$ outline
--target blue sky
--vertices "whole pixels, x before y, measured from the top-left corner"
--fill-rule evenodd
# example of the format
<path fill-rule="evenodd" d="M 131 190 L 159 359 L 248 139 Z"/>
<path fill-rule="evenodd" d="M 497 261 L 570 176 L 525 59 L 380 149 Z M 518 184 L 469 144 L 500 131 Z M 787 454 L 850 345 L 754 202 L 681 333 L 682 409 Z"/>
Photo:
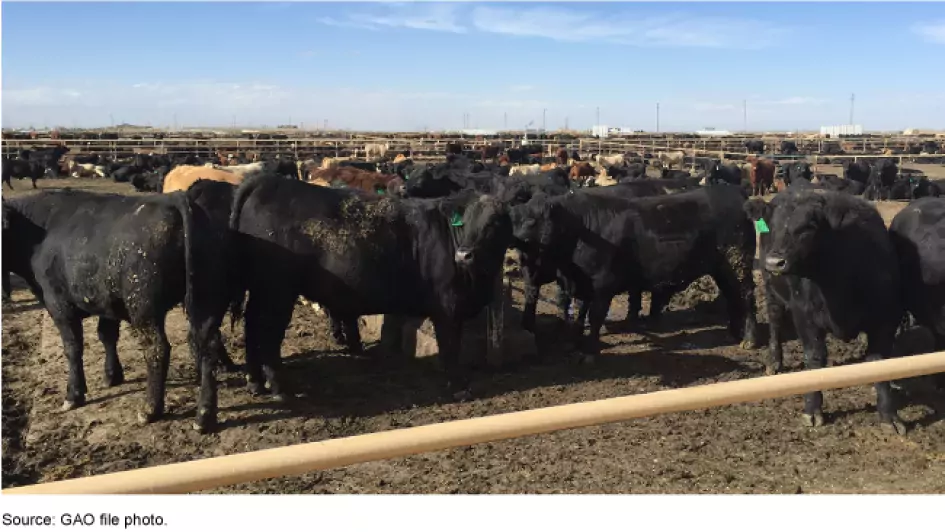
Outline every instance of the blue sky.
<path fill-rule="evenodd" d="M 602 124 L 652 130 L 656 127 L 655 103 L 660 102 L 660 130 L 686 131 L 704 127 L 742 130 L 742 100 L 746 100 L 750 130 L 810 129 L 848 122 L 850 93 L 856 93 L 855 120 L 867 129 L 945 128 L 945 3 L 519 3 L 503 2 L 481 3 L 20 3 L 2 2 L 2 126 L 97 126 L 123 122 L 156 125 L 270 125 L 285 123 L 379 130 L 455 129 L 463 126 L 463 113 L 469 113 L 472 128 L 540 126 L 545 108 L 548 128 L 590 128 L 599 106 Z"/>

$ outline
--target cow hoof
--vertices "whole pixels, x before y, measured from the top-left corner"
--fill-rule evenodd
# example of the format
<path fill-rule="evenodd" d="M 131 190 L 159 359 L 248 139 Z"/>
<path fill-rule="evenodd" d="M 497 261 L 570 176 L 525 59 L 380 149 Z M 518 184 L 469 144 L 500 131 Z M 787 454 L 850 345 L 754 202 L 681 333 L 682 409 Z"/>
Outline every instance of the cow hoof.
<path fill-rule="evenodd" d="M 753 340 L 742 340 L 740 343 L 740 348 L 747 350 L 754 350 L 758 348 L 758 343 Z"/>
<path fill-rule="evenodd" d="M 287 403 L 289 400 L 288 394 L 283 393 L 272 394 L 272 400 L 277 403 Z"/>
<path fill-rule="evenodd" d="M 903 436 L 908 432 L 908 430 L 904 422 L 897 417 L 893 419 L 882 423 L 884 429 L 888 432 L 893 432 L 898 435 Z"/>
<path fill-rule="evenodd" d="M 125 383 L 125 378 L 123 372 L 118 372 L 111 375 L 106 374 L 104 380 L 104 385 L 107 387 L 112 387 L 121 385 Z"/>
<path fill-rule="evenodd" d="M 251 395 L 255 396 L 259 396 L 266 395 L 267 391 L 263 383 L 259 382 L 255 382 L 247 381 L 247 389 Z"/>
<path fill-rule="evenodd" d="M 823 413 L 817 413 L 812 415 L 804 413 L 802 416 L 802 422 L 805 427 L 820 427 L 824 425 Z"/>
<path fill-rule="evenodd" d="M 198 416 L 193 425 L 193 429 L 202 434 L 207 434 L 213 431 L 216 426 L 216 415 L 210 411 L 205 409 L 198 410 Z"/>
<path fill-rule="evenodd" d="M 161 417 L 161 413 L 139 411 L 137 414 L 137 419 L 138 423 L 142 426 L 147 425 L 156 421 Z"/>
<path fill-rule="evenodd" d="M 84 406 L 85 402 L 84 398 L 81 399 L 69 400 L 64 401 L 63 405 L 59 408 L 61 412 L 66 412 Z"/>
<path fill-rule="evenodd" d="M 461 402 L 468 401 L 472 399 L 472 393 L 468 390 L 462 390 L 454 393 L 453 396 L 454 400 Z"/>

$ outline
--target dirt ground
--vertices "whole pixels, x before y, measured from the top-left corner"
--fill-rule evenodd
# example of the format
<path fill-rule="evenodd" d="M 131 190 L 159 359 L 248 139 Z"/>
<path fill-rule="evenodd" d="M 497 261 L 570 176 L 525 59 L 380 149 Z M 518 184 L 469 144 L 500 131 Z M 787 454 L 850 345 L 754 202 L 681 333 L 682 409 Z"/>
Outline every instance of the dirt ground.
<path fill-rule="evenodd" d="M 67 372 L 60 339 L 49 318 L 14 275 L 14 303 L 2 310 L 3 487 L 52 481 L 479 416 L 761 376 L 761 351 L 743 351 L 726 332 L 724 311 L 712 281 L 703 278 L 675 297 L 659 328 L 627 332 L 616 328 L 602 337 L 607 346 L 595 365 L 579 365 L 551 340 L 544 364 L 474 375 L 472 401 L 458 403 L 444 394 L 436 356 L 399 363 L 356 359 L 342 354 L 331 340 L 326 319 L 308 307 L 298 305 L 283 348 L 287 379 L 295 398 L 288 407 L 248 395 L 240 375 L 223 375 L 219 395 L 223 430 L 204 436 L 191 429 L 197 389 L 185 340 L 184 317 L 178 309 L 168 315 L 168 331 L 173 348 L 167 395 L 168 418 L 143 428 L 136 425 L 135 410 L 144 400 L 144 366 L 137 342 L 123 325 L 119 349 L 128 382 L 111 389 L 102 385 L 104 354 L 91 319 L 85 322 L 85 361 L 89 389 L 88 406 L 61 414 Z M 872 386 L 825 392 L 826 426 L 814 430 L 800 425 L 801 397 L 669 415 L 475 446 L 220 489 L 222 493 L 945 493 L 945 422 L 928 406 L 905 398 L 901 413 L 911 430 L 903 437 L 879 427 Z M 860 361 L 865 346 L 860 341 L 847 344 L 829 340 L 830 365 Z M 132 187 L 103 181 L 40 181 L 42 188 L 67 186 L 128 192 Z M 223 329 L 234 360 L 242 360 L 242 329 Z M 788 370 L 801 370 L 802 354 L 796 339 L 784 346 Z M 551 304 L 540 302 L 539 328 L 554 327 Z M 614 305 L 615 320 L 626 315 L 625 297 Z M 887 220 L 904 205 L 879 205 Z M 14 181 L 15 194 L 30 193 L 28 181 Z M 514 282 L 515 307 L 522 308 L 521 284 Z M 544 298 L 553 300 L 553 286 L 545 286 Z M 764 303 L 759 297 L 759 317 L 764 321 Z"/>

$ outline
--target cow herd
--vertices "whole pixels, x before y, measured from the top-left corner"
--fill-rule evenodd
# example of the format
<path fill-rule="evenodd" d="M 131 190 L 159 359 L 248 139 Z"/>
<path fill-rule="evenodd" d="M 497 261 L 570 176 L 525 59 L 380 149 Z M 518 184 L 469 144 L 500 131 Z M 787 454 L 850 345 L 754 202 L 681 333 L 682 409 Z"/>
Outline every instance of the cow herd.
<path fill-rule="evenodd" d="M 803 162 L 780 166 L 765 158 L 750 158 L 748 170 L 710 159 L 689 159 L 691 171 L 683 171 L 684 154 L 599 156 L 591 163 L 563 150 L 549 166 L 516 153 L 516 167 L 498 159 L 509 154 L 485 153 L 475 162 L 462 152 L 449 154 L 445 163 L 421 164 L 402 156 L 382 162 L 261 160 L 231 167 L 200 159 L 141 155 L 104 175 L 125 169 L 126 180 L 160 178 L 143 189 L 162 193 L 132 196 L 63 189 L 3 200 L 3 293 L 9 299 L 11 272 L 22 278 L 46 309 L 61 336 L 69 370 L 64 409 L 83 407 L 87 390 L 83 364 L 83 319 L 95 316 L 105 353 L 105 385 L 114 386 L 125 380 L 117 349 L 120 321 L 126 321 L 141 341 L 147 367 L 147 399 L 139 418 L 146 423 L 162 417 L 170 348 L 164 324 L 167 311 L 182 304 L 189 324 L 188 338 L 200 389 L 195 426 L 205 432 L 217 425 L 217 369 L 236 370 L 219 332 L 226 314 L 245 323 L 245 372 L 250 392 L 285 401 L 291 394 L 282 381 L 281 347 L 298 298 L 318 303 L 329 315 L 333 335 L 353 356 L 363 353 L 357 318 L 382 313 L 392 320 L 421 317 L 432 320 L 449 391 L 457 398 L 469 397 L 470 374 L 459 358 L 463 325 L 490 304 L 509 249 L 517 250 L 525 287 L 524 328 L 536 333 L 535 312 L 540 287 L 553 282 L 559 286 L 558 309 L 566 335 L 590 361 L 601 351 L 601 330 L 614 296 L 629 294 L 628 323 L 638 329 L 656 321 L 671 297 L 702 276 L 712 276 L 727 306 L 729 332 L 744 350 L 761 345 L 753 271 L 758 244 L 770 334 L 765 364 L 769 373 L 781 372 L 784 326 L 789 318 L 803 346 L 806 368 L 825 367 L 827 333 L 846 341 L 867 334 L 867 360 L 893 357 L 893 342 L 908 316 L 944 341 L 945 338 L 945 199 L 927 197 L 911 202 L 887 228 L 874 206 L 861 197 L 888 197 L 900 178 L 885 162 L 869 166 L 847 165 L 844 178 L 815 176 Z M 900 433 L 906 432 L 890 382 L 876 384 L 880 421 Z M 823 395 L 807 394 L 802 418 L 812 427 L 823 423 Z M 33 153 L 16 159 L 47 172 L 57 153 Z M 933 187 L 909 186 L 908 197 L 937 195 Z M 651 294 L 650 314 L 641 317 L 643 291 Z M 662 166 L 661 178 L 646 177 L 646 166 Z M 773 187 L 777 192 L 769 202 L 757 196 Z M 537 171 L 511 172 L 535 164 Z"/>

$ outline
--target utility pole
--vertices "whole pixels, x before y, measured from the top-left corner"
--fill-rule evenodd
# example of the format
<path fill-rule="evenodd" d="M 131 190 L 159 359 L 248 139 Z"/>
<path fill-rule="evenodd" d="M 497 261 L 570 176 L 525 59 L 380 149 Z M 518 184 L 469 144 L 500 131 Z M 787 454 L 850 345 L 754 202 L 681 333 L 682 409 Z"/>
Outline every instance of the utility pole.
<path fill-rule="evenodd" d="M 851 93 L 850 102 L 850 113 L 849 124 L 852 126 L 854 122 L 854 108 L 855 94 Z"/>
<path fill-rule="evenodd" d="M 743 100 L 743 131 L 746 132 L 748 131 L 747 124 L 747 100 Z"/>
<path fill-rule="evenodd" d="M 656 104 L 656 132 L 659 133 L 660 131 L 660 105 L 658 101 Z"/>
<path fill-rule="evenodd" d="M 109 116 L 110 120 L 110 125 L 113 129 L 114 127 L 114 123 L 113 116 L 110 112 Z"/>
<path fill-rule="evenodd" d="M 507 112 L 504 112 L 504 123 L 503 128 L 504 130 L 508 130 L 507 121 Z"/>
<path fill-rule="evenodd" d="M 177 115 L 178 114 L 174 113 L 173 118 L 173 130 L 176 131 L 178 127 L 177 124 Z"/>
<path fill-rule="evenodd" d="M 547 109 L 543 109 L 542 131 L 544 133 L 546 130 L 546 115 Z"/>
<path fill-rule="evenodd" d="M 564 128 L 566 131 L 569 130 L 568 117 L 565 117 L 564 124 Z"/>

